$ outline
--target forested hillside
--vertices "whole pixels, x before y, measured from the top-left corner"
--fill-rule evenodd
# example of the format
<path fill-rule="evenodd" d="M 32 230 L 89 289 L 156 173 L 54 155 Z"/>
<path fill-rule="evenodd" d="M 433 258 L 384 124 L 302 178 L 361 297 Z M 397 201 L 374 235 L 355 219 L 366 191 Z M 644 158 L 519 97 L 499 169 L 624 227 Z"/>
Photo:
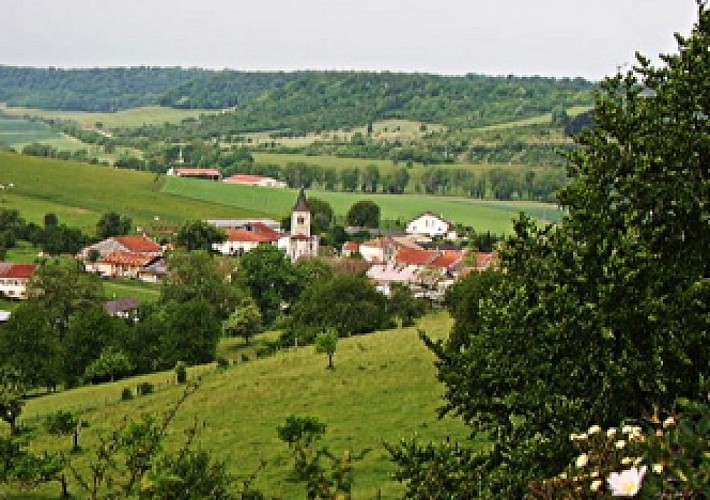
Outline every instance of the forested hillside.
<path fill-rule="evenodd" d="M 590 104 L 593 84 L 582 79 L 558 79 L 538 77 L 495 77 L 476 75 L 452 77 L 423 74 L 307 71 L 299 72 L 250 72 L 148 67 L 78 69 L 0 67 L 0 101 L 9 105 L 51 109 L 95 111 L 112 111 L 153 104 L 174 107 L 217 109 L 236 107 L 235 112 L 204 120 L 204 132 L 229 130 L 234 133 L 261 130 L 286 129 L 285 133 L 301 134 L 305 132 L 359 125 L 381 119 L 398 118 L 460 126 L 469 126 L 502 122 L 548 112 L 556 108 Z"/>
<path fill-rule="evenodd" d="M 148 67 L 71 69 L 13 67 L 0 65 L 0 101 L 12 106 L 62 110 L 99 111 L 116 111 L 156 103 L 168 90 L 194 79 L 203 70 L 184 70 L 180 68 L 156 68 Z"/>

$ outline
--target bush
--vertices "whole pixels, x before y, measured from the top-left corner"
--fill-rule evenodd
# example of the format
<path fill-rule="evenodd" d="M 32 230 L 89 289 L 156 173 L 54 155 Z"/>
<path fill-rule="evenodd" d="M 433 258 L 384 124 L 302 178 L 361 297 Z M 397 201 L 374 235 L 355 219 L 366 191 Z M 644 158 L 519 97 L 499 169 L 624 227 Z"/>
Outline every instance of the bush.
<path fill-rule="evenodd" d="M 645 429 L 637 425 L 623 425 L 618 428 L 612 427 L 605 430 L 595 424 L 585 432 L 571 435 L 570 439 L 579 454 L 564 472 L 553 478 L 531 483 L 529 497 L 538 499 L 578 497 L 579 492 L 585 492 L 584 498 L 606 498 L 610 496 L 637 496 L 641 498 L 707 498 L 710 493 L 710 405 L 684 402 L 681 406 L 680 413 L 668 416 L 662 420 L 657 416 L 652 417 Z"/>
<path fill-rule="evenodd" d="M 187 379 L 187 368 L 185 363 L 181 361 L 178 361 L 174 368 L 176 375 L 176 379 L 178 384 L 186 383 Z"/>
<path fill-rule="evenodd" d="M 245 354 L 241 354 L 241 360 L 242 362 L 246 362 L 250 361 L 250 357 L 249 356 Z"/>
<path fill-rule="evenodd" d="M 121 400 L 125 401 L 132 400 L 134 396 L 132 389 L 129 387 L 124 387 L 121 394 Z"/>
<path fill-rule="evenodd" d="M 225 369 L 229 367 L 231 363 L 230 360 L 229 360 L 224 357 L 220 356 L 216 358 L 217 366 L 217 367 L 221 369 Z"/>
<path fill-rule="evenodd" d="M 140 395 L 146 395 L 154 393 L 155 388 L 154 384 L 147 382 L 143 382 L 137 386 L 137 393 Z"/>

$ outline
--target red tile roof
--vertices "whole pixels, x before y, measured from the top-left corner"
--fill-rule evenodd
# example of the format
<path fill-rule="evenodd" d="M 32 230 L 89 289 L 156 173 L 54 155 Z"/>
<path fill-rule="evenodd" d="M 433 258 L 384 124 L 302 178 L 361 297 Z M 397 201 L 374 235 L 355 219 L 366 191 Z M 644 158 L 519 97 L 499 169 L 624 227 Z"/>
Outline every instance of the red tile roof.
<path fill-rule="evenodd" d="M 264 176 L 245 174 L 235 174 L 227 178 L 223 179 L 223 182 L 232 183 L 253 184 L 257 184 L 266 181 L 272 181 L 277 182 L 277 180 L 273 178 Z"/>
<path fill-rule="evenodd" d="M 343 249 L 347 251 L 358 251 L 359 249 L 360 244 L 357 242 L 353 241 L 349 241 L 344 244 Z"/>
<path fill-rule="evenodd" d="M 128 252 L 143 253 L 154 253 L 161 252 L 162 250 L 161 246 L 156 243 L 152 240 L 144 236 L 136 235 L 131 236 L 114 236 L 113 239 L 122 245 Z"/>
<path fill-rule="evenodd" d="M 255 223 L 250 226 L 250 229 L 239 229 L 229 228 L 225 230 L 228 241 L 243 242 L 255 242 L 259 243 L 274 242 L 279 239 L 279 233 L 262 223 Z"/>
<path fill-rule="evenodd" d="M 441 251 L 440 255 L 437 256 L 429 265 L 432 267 L 436 267 L 444 269 L 447 269 L 459 262 L 460 262 L 463 257 L 463 252 L 459 251 Z"/>
<path fill-rule="evenodd" d="M 408 248 L 404 247 L 399 249 L 394 260 L 399 264 L 404 265 L 426 265 L 433 261 L 437 256 L 439 252 L 432 250 L 427 250 Z"/>
<path fill-rule="evenodd" d="M 102 263 L 116 265 L 123 265 L 139 267 L 144 267 L 155 261 L 158 257 L 153 255 L 127 252 L 113 252 L 103 257 L 100 261 Z"/>
<path fill-rule="evenodd" d="M 0 263 L 0 278 L 5 278 L 28 279 L 32 277 L 36 268 L 36 265 L 32 264 Z"/>
<path fill-rule="evenodd" d="M 483 270 L 489 267 L 497 261 L 498 255 L 494 252 L 478 252 L 476 255 L 476 268 L 479 270 Z"/>

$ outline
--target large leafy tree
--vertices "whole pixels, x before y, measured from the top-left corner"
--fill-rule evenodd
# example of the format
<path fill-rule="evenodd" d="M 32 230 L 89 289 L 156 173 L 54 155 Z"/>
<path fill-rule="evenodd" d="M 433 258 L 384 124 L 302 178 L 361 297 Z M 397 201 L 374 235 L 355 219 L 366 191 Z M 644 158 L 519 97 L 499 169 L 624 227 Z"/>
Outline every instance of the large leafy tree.
<path fill-rule="evenodd" d="M 271 245 L 261 245 L 241 257 L 235 278 L 236 283 L 246 286 L 260 311 L 265 325 L 270 325 L 278 315 L 285 304 L 289 304 L 299 294 L 300 286 L 298 272 L 283 251 Z"/>
<path fill-rule="evenodd" d="M 514 236 L 505 243 L 501 263 L 504 274 L 489 283 L 490 287 L 472 287 L 470 309 L 457 302 L 456 334 L 448 344 L 431 344 L 438 355 L 439 378 L 446 384 L 446 409 L 460 414 L 474 432 L 487 432 L 495 444 L 473 473 L 482 475 L 481 494 L 496 497 L 521 497 L 530 479 L 551 475 L 568 463 L 572 455 L 567 435 L 592 423 L 611 426 L 626 418 L 639 419 L 660 407 L 671 410 L 676 398 L 705 399 L 710 371 L 710 315 L 710 213 L 710 14 L 702 4 L 698 22 L 690 38 L 678 37 L 679 53 L 662 57 L 663 66 L 653 67 L 640 55 L 636 68 L 603 81 L 597 96 L 594 127 L 577 138 L 581 147 L 569 156 L 571 183 L 559 196 L 568 214 L 558 226 L 539 229 L 526 217 L 516 223 Z M 461 322 L 472 322 L 476 329 L 463 328 Z"/>
<path fill-rule="evenodd" d="M 97 223 L 97 235 L 101 238 L 107 238 L 112 236 L 128 234 L 130 232 L 132 225 L 131 217 L 123 216 L 115 212 L 108 212 L 103 214 Z"/>
<path fill-rule="evenodd" d="M 168 257 L 167 264 L 171 274 L 163 283 L 161 291 L 161 302 L 165 304 L 172 302 L 182 303 L 194 300 L 204 300 L 211 306 L 213 314 L 217 316 L 219 320 L 225 319 L 233 309 L 236 302 L 236 291 L 228 282 L 229 270 L 222 267 L 218 259 L 214 256 L 204 251 L 175 251 Z"/>
<path fill-rule="evenodd" d="M 102 303 L 104 299 L 104 290 L 100 279 L 95 275 L 84 272 L 75 262 L 67 261 L 47 261 L 36 270 L 27 287 L 28 298 L 37 304 L 46 313 L 53 328 L 57 329 L 61 342 L 66 332 L 70 316 L 77 311 L 89 309 Z"/>
<path fill-rule="evenodd" d="M 50 388 L 56 386 L 60 377 L 60 346 L 58 336 L 50 324 L 46 312 L 35 303 L 28 302 L 19 306 L 13 313 L 8 323 L 0 327 L 0 358 L 2 365 L 20 376 L 24 384 L 28 387 L 46 387 Z"/>
<path fill-rule="evenodd" d="M 180 229 L 176 237 L 176 244 L 180 247 L 187 250 L 197 250 L 212 251 L 212 244 L 219 243 L 226 241 L 226 235 L 224 231 L 214 225 L 201 221 L 191 221 L 184 224 Z"/>
<path fill-rule="evenodd" d="M 348 211 L 346 215 L 346 221 L 348 225 L 370 228 L 378 228 L 380 223 L 380 208 L 375 202 L 368 200 L 362 200 L 353 204 Z"/>

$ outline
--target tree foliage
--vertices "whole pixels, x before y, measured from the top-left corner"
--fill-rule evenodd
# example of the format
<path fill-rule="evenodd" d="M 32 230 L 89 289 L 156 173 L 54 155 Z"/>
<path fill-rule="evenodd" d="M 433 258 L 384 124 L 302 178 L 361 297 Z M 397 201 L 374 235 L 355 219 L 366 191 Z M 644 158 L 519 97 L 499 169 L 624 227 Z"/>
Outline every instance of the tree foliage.
<path fill-rule="evenodd" d="M 346 215 L 346 221 L 348 225 L 369 228 L 378 228 L 380 223 L 380 208 L 375 202 L 368 200 L 363 200 L 356 202 L 351 206 Z"/>
<path fill-rule="evenodd" d="M 639 55 L 637 68 L 602 81 L 595 108 L 595 126 L 577 138 L 582 148 L 570 153 L 572 183 L 561 192 L 560 200 L 568 214 L 557 226 L 540 229 L 524 216 L 515 223 L 515 234 L 505 242 L 500 258 L 503 272 L 488 289 L 476 288 L 456 315 L 456 334 L 448 344 L 429 343 L 438 355 L 439 378 L 446 384 L 446 410 L 460 414 L 474 434 L 483 431 L 494 437 L 494 446 L 480 466 L 483 494 L 495 497 L 521 497 L 531 479 L 549 476 L 563 468 L 573 454 L 567 436 L 593 422 L 607 427 L 627 418 L 640 419 L 658 407 L 671 409 L 677 398 L 701 399 L 707 396 L 710 363 L 708 319 L 710 299 L 710 218 L 708 213 L 710 140 L 710 13 L 701 5 L 699 20 L 690 38 L 678 37 L 679 53 L 662 57 L 663 66 L 656 68 Z M 464 321 L 474 323 L 475 330 L 463 326 Z"/>
<path fill-rule="evenodd" d="M 130 234 L 132 226 L 132 221 L 130 217 L 121 215 L 115 212 L 108 212 L 103 214 L 97 223 L 97 234 L 101 239 L 113 236 Z"/>
<path fill-rule="evenodd" d="M 226 241 L 226 235 L 223 230 L 211 224 L 201 221 L 192 221 L 184 224 L 180 229 L 176 237 L 176 243 L 179 247 L 189 251 L 192 250 L 201 250 L 209 252 L 213 250 L 212 245 L 216 243 L 220 243 Z"/>

